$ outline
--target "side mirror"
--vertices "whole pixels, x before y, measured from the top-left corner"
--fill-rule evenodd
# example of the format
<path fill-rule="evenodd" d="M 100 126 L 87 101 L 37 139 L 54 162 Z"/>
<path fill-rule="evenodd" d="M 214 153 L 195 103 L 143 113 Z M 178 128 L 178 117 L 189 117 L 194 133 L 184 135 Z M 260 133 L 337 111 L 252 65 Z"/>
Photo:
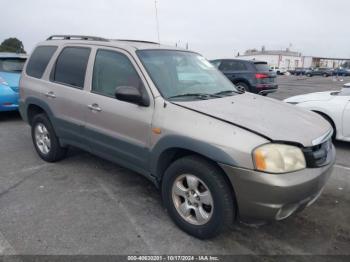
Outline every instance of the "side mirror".
<path fill-rule="evenodd" d="M 115 95 L 116 99 L 123 101 L 133 103 L 142 106 L 149 106 L 149 100 L 143 96 L 138 88 L 133 86 L 118 86 L 115 90 Z"/>

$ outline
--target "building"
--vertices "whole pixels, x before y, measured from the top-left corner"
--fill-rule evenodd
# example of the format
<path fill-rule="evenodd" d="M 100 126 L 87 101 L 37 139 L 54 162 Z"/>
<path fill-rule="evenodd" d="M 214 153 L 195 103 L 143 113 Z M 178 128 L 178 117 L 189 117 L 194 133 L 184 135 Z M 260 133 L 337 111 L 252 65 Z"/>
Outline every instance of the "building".
<path fill-rule="evenodd" d="M 271 66 L 275 66 L 281 68 L 290 69 L 294 69 L 297 67 L 306 67 L 304 68 L 313 67 L 321 67 L 336 68 L 340 66 L 350 67 L 350 58 L 330 58 L 322 57 L 304 56 L 298 52 L 292 51 L 288 48 L 284 50 L 267 50 L 263 46 L 261 50 L 253 49 L 248 50 L 242 55 L 237 55 L 241 59 L 254 60 L 265 61 Z"/>

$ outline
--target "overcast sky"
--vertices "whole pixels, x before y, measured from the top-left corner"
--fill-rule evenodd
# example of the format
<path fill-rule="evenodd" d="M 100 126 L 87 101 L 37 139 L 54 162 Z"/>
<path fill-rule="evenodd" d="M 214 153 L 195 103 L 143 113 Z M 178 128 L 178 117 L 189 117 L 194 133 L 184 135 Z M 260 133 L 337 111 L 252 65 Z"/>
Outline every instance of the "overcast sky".
<path fill-rule="evenodd" d="M 291 44 L 293 49 L 307 55 L 339 57 L 350 57 L 350 0 L 192 0 L 157 0 L 160 29 L 160 42 L 173 45 L 178 41 L 183 47 L 188 41 L 190 49 L 197 51 L 209 58 L 231 57 L 238 52 L 242 53 L 248 48 L 260 48 L 263 44 L 268 49 L 284 49 Z M 78 34 L 93 35 L 111 38 L 140 39 L 157 41 L 157 37 L 154 0 L 0 0 L 1 11 L 0 34 L 0 42 L 9 37 L 16 37 L 23 41 L 26 50 L 30 52 L 37 42 L 41 41 L 52 34 Z"/>

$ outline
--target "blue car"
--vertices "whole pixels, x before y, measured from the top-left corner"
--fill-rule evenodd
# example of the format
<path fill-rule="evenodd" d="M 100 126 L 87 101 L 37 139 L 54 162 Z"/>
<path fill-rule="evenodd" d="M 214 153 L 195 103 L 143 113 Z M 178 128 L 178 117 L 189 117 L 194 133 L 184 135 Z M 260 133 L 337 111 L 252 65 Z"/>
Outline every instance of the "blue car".
<path fill-rule="evenodd" d="M 18 110 L 19 86 L 19 81 L 22 70 L 27 57 L 23 54 L 9 53 L 0 53 L 0 111 L 9 111 Z"/>

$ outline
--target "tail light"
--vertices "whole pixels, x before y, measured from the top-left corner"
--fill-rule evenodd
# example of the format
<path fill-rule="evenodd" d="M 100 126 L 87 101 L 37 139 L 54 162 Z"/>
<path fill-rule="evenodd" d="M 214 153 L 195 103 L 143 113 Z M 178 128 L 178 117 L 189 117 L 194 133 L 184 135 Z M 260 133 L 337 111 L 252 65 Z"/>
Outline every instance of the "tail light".
<path fill-rule="evenodd" d="M 255 73 L 255 78 L 258 79 L 268 78 L 269 76 L 265 74 L 257 73 L 256 75 Z"/>

